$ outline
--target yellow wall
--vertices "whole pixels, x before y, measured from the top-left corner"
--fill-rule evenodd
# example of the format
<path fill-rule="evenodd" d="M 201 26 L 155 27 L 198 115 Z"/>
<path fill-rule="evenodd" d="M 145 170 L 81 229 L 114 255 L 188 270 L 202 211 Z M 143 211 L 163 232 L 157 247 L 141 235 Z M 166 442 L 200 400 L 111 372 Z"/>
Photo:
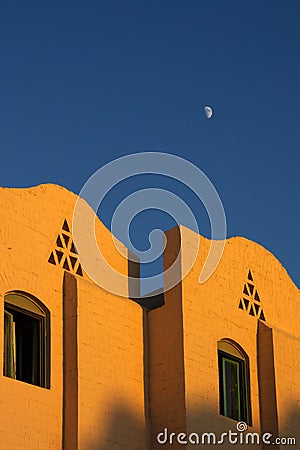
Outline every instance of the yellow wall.
<path fill-rule="evenodd" d="M 138 305 L 123 298 L 119 298 L 98 289 L 84 280 L 80 280 L 78 284 L 78 296 L 79 300 L 78 311 L 78 354 L 79 376 L 79 427 L 80 433 L 79 448 L 100 449 L 136 448 L 146 449 L 146 434 L 144 413 L 143 346 L 142 310 Z"/>
<path fill-rule="evenodd" d="M 1 224 L 0 229 L 1 258 L 0 263 L 0 291 L 2 312 L 4 295 L 11 290 L 20 290 L 31 294 L 43 302 L 50 311 L 51 321 L 51 389 L 45 389 L 3 376 L 2 357 L 0 364 L 0 448 L 22 449 L 62 448 L 63 432 L 68 436 L 69 444 L 65 441 L 65 447 L 74 449 L 73 444 L 77 438 L 81 449 L 112 449 L 120 447 L 146 449 L 147 438 L 145 427 L 143 369 L 143 345 L 142 310 L 137 304 L 108 293 L 93 283 L 88 276 L 72 276 L 77 282 L 77 303 L 68 320 L 77 332 L 69 342 L 71 347 L 66 350 L 70 356 L 68 364 L 72 369 L 67 373 L 71 384 L 74 373 L 78 372 L 78 437 L 74 434 L 71 442 L 70 433 L 63 428 L 63 320 L 64 269 L 47 261 L 55 246 L 56 239 L 66 218 L 71 228 L 74 205 L 77 197 L 66 189 L 53 185 L 43 185 L 28 189 L 0 189 Z M 118 270 L 127 273 L 127 260 L 116 252 L 109 231 L 98 221 L 96 226 L 97 240 Z M 70 412 L 76 405 L 72 399 L 72 393 L 68 390 L 69 398 L 65 398 Z M 77 362 L 78 367 L 72 367 L 76 362 L 71 353 L 78 346 Z M 0 316 L 0 329 L 3 330 L 3 312 Z M 3 348 L 3 331 L 0 335 L 0 348 Z M 65 314 L 69 314 L 68 305 Z"/>
<path fill-rule="evenodd" d="M 239 308 L 240 299 L 244 296 L 243 289 L 250 269 L 253 276 L 253 283 L 259 294 L 266 321 L 262 323 L 272 330 L 273 336 L 274 359 L 279 429 L 279 435 L 296 437 L 300 443 L 299 431 L 295 425 L 299 419 L 299 375 L 300 354 L 299 350 L 300 334 L 299 320 L 300 316 L 300 297 L 299 292 L 278 260 L 261 246 L 243 238 L 234 238 L 226 240 L 224 253 L 216 272 L 204 283 L 199 285 L 198 278 L 209 250 L 210 241 L 200 236 L 200 249 L 198 257 L 191 271 L 183 280 L 175 300 L 172 291 L 165 294 L 165 306 L 149 314 L 165 317 L 165 322 L 160 325 L 165 331 L 165 341 L 176 333 L 171 325 L 177 326 L 177 333 L 183 342 L 184 390 L 186 414 L 185 429 L 181 422 L 181 431 L 188 433 L 195 432 L 199 433 L 208 432 L 222 433 L 230 429 L 236 431 L 236 422 L 219 414 L 219 392 L 217 346 L 218 341 L 225 338 L 230 339 L 238 343 L 248 355 L 250 364 L 250 381 L 252 416 L 252 424 L 248 432 L 260 432 L 259 377 L 257 359 L 258 319 Z M 196 247 L 199 236 L 184 227 L 180 227 L 180 233 L 174 229 L 168 232 L 165 269 L 169 259 L 174 259 L 174 248 L 178 249 L 181 242 L 181 270 L 190 259 L 191 250 Z M 169 378 L 175 377 L 182 364 L 177 352 L 173 353 L 173 362 L 177 363 L 175 369 L 166 362 L 172 355 L 171 351 L 164 359 L 163 371 L 170 369 Z M 170 431 L 178 432 L 178 424 L 169 420 L 156 423 L 156 430 L 168 426 Z M 173 321 L 173 310 L 176 306 L 178 314 L 182 313 L 182 324 Z M 182 296 L 181 305 L 176 305 L 179 296 Z M 163 352 L 168 352 L 167 344 L 163 344 Z M 166 448 L 178 448 L 174 445 Z"/>
<path fill-rule="evenodd" d="M 0 189 L 0 223 L 0 295 L 2 312 L 5 293 L 15 290 L 26 292 L 41 300 L 51 312 L 51 387 L 46 389 L 11 379 L 2 375 L 2 357 L 0 364 L 0 448 L 33 450 L 46 448 L 72 450 L 111 450 L 121 448 L 133 450 L 155 450 L 162 447 L 156 441 L 157 434 L 167 426 L 170 432 L 200 433 L 213 431 L 218 434 L 236 427 L 236 422 L 219 414 L 219 398 L 217 342 L 225 338 L 236 341 L 248 355 L 250 363 L 252 425 L 248 430 L 260 432 L 267 427 L 277 428 L 280 436 L 295 436 L 300 443 L 299 426 L 300 412 L 300 293 L 279 261 L 261 246 L 243 238 L 231 238 L 226 241 L 224 254 L 216 271 L 205 283 L 199 284 L 198 279 L 211 242 L 183 227 L 171 229 L 167 234 L 167 246 L 164 257 L 166 269 L 171 266 L 181 249 L 180 256 L 173 271 L 166 273 L 166 284 L 184 271 L 200 241 L 200 251 L 192 269 L 182 282 L 164 294 L 164 306 L 148 311 L 128 299 L 128 283 L 121 282 L 122 297 L 100 288 L 85 272 L 82 276 L 47 262 L 54 249 L 65 219 L 71 227 L 76 196 L 60 186 L 43 185 L 27 189 Z M 128 274 L 127 249 L 119 243 L 123 256 L 115 249 L 111 234 L 98 219 L 96 225 L 96 238 L 105 256 L 118 272 Z M 239 306 L 250 269 L 266 320 L 261 322 Z M 163 447 L 175 449 L 195 447 L 172 444 Z M 3 332 L 0 332 L 0 346 L 3 350 Z M 0 316 L 0 331 L 3 327 L 3 312 Z M 272 394 L 273 377 L 276 396 Z"/>

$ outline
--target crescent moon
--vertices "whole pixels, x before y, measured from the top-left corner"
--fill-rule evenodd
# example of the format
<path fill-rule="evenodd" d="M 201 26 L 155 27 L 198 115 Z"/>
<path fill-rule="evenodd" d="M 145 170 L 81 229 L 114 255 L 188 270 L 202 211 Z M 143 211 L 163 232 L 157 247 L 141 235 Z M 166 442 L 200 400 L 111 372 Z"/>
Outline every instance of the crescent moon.
<path fill-rule="evenodd" d="M 204 109 L 205 116 L 209 119 L 212 117 L 213 113 L 213 111 L 211 107 L 209 106 L 205 106 Z"/>

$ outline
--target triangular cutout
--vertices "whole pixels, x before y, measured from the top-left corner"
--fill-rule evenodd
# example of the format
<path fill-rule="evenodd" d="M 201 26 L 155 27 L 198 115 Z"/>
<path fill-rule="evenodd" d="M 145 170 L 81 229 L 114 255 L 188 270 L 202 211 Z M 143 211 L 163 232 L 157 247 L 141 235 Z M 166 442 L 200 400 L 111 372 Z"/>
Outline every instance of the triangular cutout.
<path fill-rule="evenodd" d="M 70 237 L 63 233 L 62 236 L 65 243 L 65 246 L 68 247 L 68 242 L 69 244 Z"/>
<path fill-rule="evenodd" d="M 255 292 L 254 299 L 259 302 L 260 302 L 260 298 L 258 294 L 258 293 L 257 289 Z"/>
<path fill-rule="evenodd" d="M 63 268 L 69 271 L 70 271 L 69 264 L 68 263 L 68 259 L 66 258 L 63 265 Z"/>
<path fill-rule="evenodd" d="M 53 252 L 52 251 L 48 260 L 48 262 L 54 265 L 56 265 L 56 263 Z"/>
<path fill-rule="evenodd" d="M 263 310 L 262 309 L 260 315 L 259 319 L 265 321 L 265 318 Z"/>
<path fill-rule="evenodd" d="M 253 305 L 251 305 L 250 308 L 249 313 L 251 316 L 255 316 L 254 310 L 253 309 Z"/>
<path fill-rule="evenodd" d="M 261 320 L 265 320 L 264 312 L 261 307 L 261 300 L 257 290 L 254 282 L 252 273 L 249 268 L 248 273 L 247 282 L 244 284 L 243 293 L 245 296 L 239 302 L 238 308 L 245 310 L 252 316 L 256 317 Z"/>
<path fill-rule="evenodd" d="M 80 263 L 77 269 L 76 274 L 81 275 L 79 276 L 83 276 L 83 274 L 82 269 Z"/>
<path fill-rule="evenodd" d="M 248 284 L 248 288 L 252 297 L 254 290 L 254 285 L 250 283 L 246 283 Z"/>
<path fill-rule="evenodd" d="M 48 262 L 54 265 L 60 265 L 64 269 L 71 272 L 76 275 L 83 276 L 83 270 L 79 262 L 78 257 L 78 253 L 72 238 L 69 225 L 65 218 L 62 228 L 63 231 L 57 236 L 56 241 L 56 250 L 52 251 L 49 257 Z"/>
<path fill-rule="evenodd" d="M 72 253 L 77 254 L 77 251 L 73 242 L 73 240 L 71 244 L 70 251 Z"/>
<path fill-rule="evenodd" d="M 63 248 L 63 244 L 62 243 L 61 238 L 62 237 L 58 236 L 56 242 L 57 247 L 62 248 Z"/>
<path fill-rule="evenodd" d="M 59 264 L 61 261 L 63 256 L 63 252 L 62 252 L 58 250 L 56 250 L 56 253 Z"/>
<path fill-rule="evenodd" d="M 248 308 L 250 301 L 249 300 L 244 298 L 243 300 L 245 305 L 245 309 L 248 310 Z"/>
<path fill-rule="evenodd" d="M 253 305 L 255 310 L 256 315 L 259 315 L 260 305 L 259 304 L 255 304 Z"/>
<path fill-rule="evenodd" d="M 243 293 L 250 296 L 248 289 L 247 290 L 247 286 L 245 283 Z"/>
<path fill-rule="evenodd" d="M 65 218 L 64 223 L 62 229 L 65 231 L 70 232 L 70 230 L 66 219 Z"/>
<path fill-rule="evenodd" d="M 69 256 L 71 262 L 72 268 L 73 269 L 75 269 L 75 265 L 77 261 L 77 258 L 73 256 Z"/>

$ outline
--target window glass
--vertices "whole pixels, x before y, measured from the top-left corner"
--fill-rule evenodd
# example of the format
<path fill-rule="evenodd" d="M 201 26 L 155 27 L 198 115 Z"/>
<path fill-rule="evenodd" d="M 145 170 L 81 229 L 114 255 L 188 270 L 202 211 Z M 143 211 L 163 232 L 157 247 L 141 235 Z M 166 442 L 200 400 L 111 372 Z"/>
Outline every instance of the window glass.
<path fill-rule="evenodd" d="M 250 424 L 250 410 L 249 387 L 249 379 L 247 359 L 236 347 L 227 342 L 221 341 L 218 345 L 219 379 L 220 403 L 220 414 L 238 421 L 244 421 Z"/>

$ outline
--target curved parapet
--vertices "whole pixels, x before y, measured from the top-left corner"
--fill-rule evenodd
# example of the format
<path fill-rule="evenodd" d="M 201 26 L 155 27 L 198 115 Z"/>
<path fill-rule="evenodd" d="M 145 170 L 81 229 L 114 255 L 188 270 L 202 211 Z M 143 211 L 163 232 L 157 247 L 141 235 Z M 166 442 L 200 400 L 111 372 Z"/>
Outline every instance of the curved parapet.
<path fill-rule="evenodd" d="M 183 290 L 192 287 L 194 293 L 192 303 L 201 302 L 201 298 L 205 297 L 207 302 L 213 301 L 215 315 L 220 311 L 226 314 L 225 320 L 230 320 L 235 317 L 245 320 L 260 319 L 288 332 L 300 336 L 299 320 L 300 316 L 300 292 L 279 260 L 269 251 L 259 244 L 242 237 L 233 237 L 226 240 L 222 257 L 215 271 L 205 283 L 199 284 L 198 278 L 207 256 L 211 241 L 182 226 L 179 233 L 170 230 L 169 248 L 171 253 L 176 245 L 170 236 L 180 240 L 181 256 L 181 265 L 189 264 L 189 256 L 193 248 L 199 245 L 198 257 L 190 272 L 182 282 Z"/>
<path fill-rule="evenodd" d="M 3 372 L 0 376 L 2 430 L 0 434 L 0 448 L 16 448 L 29 449 L 45 447 L 53 449 L 66 448 L 132 448 L 137 445 L 143 450 L 147 449 L 144 394 L 144 359 L 143 312 L 139 305 L 128 300 L 128 286 L 125 282 L 119 289 L 123 289 L 121 297 L 99 287 L 86 273 L 77 250 L 72 227 L 73 210 L 78 196 L 60 186 L 46 184 L 34 187 L 18 189 L 0 188 L 0 309 L 0 347 L 2 351 Z M 123 253 L 118 251 L 111 233 L 95 215 L 95 237 L 107 260 L 126 278 L 128 271 L 127 249 L 120 243 Z M 120 432 L 117 437 L 113 436 L 117 426 Z M 45 305 L 40 312 L 37 305 Z"/>

